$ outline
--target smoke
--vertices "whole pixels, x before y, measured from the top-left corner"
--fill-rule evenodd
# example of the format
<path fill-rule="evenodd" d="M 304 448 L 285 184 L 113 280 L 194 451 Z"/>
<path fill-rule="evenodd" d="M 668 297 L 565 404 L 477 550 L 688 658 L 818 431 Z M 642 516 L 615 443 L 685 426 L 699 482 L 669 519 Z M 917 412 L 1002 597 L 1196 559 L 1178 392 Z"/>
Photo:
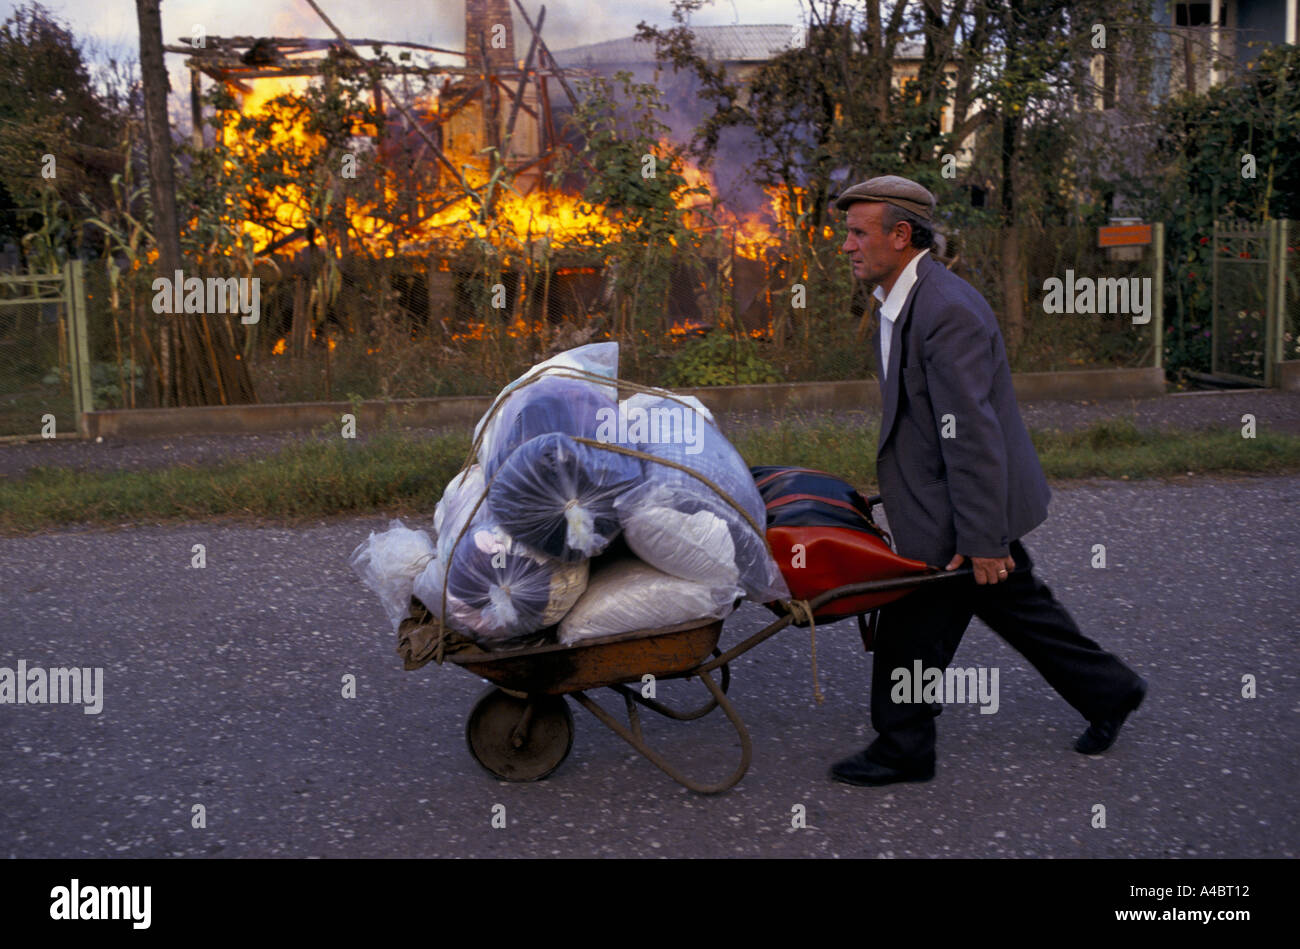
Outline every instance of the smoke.
<path fill-rule="evenodd" d="M 708 169 L 713 175 L 715 186 L 714 197 L 728 210 L 737 215 L 766 214 L 770 212 L 769 198 L 760 187 L 754 183 L 752 166 L 757 150 L 757 140 L 750 130 L 743 128 L 727 128 L 719 135 L 717 146 Z M 654 65 L 621 66 L 633 74 L 635 83 L 653 84 L 659 88 L 668 110 L 656 115 L 670 130 L 668 138 L 676 145 L 684 146 L 690 142 L 696 130 L 713 109 L 713 103 L 703 100 L 699 94 L 700 84 L 695 76 L 684 72 L 672 73 L 671 68 L 663 69 L 657 77 Z M 653 46 L 646 43 L 646 56 L 653 55 Z"/>

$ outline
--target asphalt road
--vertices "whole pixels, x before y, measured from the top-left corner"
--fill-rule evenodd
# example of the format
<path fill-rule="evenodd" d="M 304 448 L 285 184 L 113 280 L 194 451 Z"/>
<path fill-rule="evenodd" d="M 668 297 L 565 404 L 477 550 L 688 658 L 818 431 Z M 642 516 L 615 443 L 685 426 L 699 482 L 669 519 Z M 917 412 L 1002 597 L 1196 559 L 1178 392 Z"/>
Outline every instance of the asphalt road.
<path fill-rule="evenodd" d="M 870 665 L 851 622 L 822 628 L 816 638 L 823 706 L 813 702 L 807 631 L 789 629 L 736 660 L 731 694 L 754 737 L 754 764 L 738 788 L 717 797 L 698 797 L 676 785 L 575 705 L 577 732 L 571 756 L 548 781 L 522 785 L 500 782 L 481 772 L 464 745 L 465 718 L 484 683 L 451 665 L 403 672 L 379 603 L 350 572 L 345 555 L 386 517 L 338 520 L 298 529 L 226 524 L 75 530 L 0 540 L 0 665 L 103 667 L 103 710 L 92 716 L 71 705 L 0 705 L 0 857 L 476 856 L 1202 856 L 1295 857 L 1300 850 L 1296 577 L 1300 476 L 1168 483 L 1085 483 L 1056 489 L 1052 518 L 1025 540 L 1043 576 L 1088 632 L 1151 680 L 1151 693 L 1108 755 L 1085 758 L 1069 747 L 1085 724 L 1016 653 L 976 622 L 965 637 L 954 664 L 999 669 L 999 711 L 984 716 L 977 705 L 951 705 L 939 717 L 939 767 L 931 783 L 862 790 L 830 782 L 827 766 L 867 744 Z M 710 777 L 728 771 L 738 752 L 725 720 L 717 713 L 697 723 L 648 722 L 648 736 L 686 768 Z M 768 622 L 766 611 L 748 604 L 726 625 L 725 644 Z M 699 683 L 664 683 L 659 696 L 691 701 Z M 192 544 L 205 544 L 207 567 L 190 568 Z M 1106 544 L 1107 568 L 1090 566 L 1096 543 Z M 1245 675 L 1256 677 L 1257 698 L 1241 697 Z M 342 697 L 344 675 L 356 676 L 356 698 Z M 504 805 L 505 827 L 493 828 L 494 805 Z M 193 827 L 194 804 L 203 806 L 207 826 Z M 806 812 L 806 827 L 791 826 L 797 804 Z"/>

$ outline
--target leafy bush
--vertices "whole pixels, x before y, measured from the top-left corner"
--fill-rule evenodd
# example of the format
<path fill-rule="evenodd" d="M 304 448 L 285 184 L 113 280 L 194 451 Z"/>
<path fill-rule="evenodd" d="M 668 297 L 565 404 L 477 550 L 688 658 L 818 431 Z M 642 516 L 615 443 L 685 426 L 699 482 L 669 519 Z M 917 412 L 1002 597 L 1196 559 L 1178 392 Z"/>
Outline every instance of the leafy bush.
<path fill-rule="evenodd" d="M 715 330 L 704 338 L 687 342 L 672 360 L 665 375 L 664 384 L 671 387 L 682 387 L 772 383 L 781 381 L 780 375 L 773 366 L 759 355 L 756 344 L 750 338 L 743 336 L 738 337 L 721 330 Z"/>
<path fill-rule="evenodd" d="M 91 365 L 90 374 L 94 408 L 116 408 L 125 407 L 122 403 L 122 388 L 134 385 L 138 400 L 144 390 L 145 367 L 140 364 L 132 365 L 131 359 L 123 359 L 119 374 L 119 367 L 116 363 L 106 362 L 96 362 Z"/>

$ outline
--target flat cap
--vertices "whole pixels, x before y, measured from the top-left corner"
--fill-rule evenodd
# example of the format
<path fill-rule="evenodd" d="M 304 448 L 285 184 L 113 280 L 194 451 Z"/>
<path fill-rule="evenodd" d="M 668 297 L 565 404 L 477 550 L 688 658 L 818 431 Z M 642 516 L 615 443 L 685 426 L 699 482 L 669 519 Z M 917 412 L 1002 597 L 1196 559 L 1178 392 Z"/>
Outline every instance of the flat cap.
<path fill-rule="evenodd" d="M 887 175 L 873 178 L 854 185 L 842 192 L 835 200 L 834 206 L 843 211 L 856 202 L 865 201 L 889 203 L 904 209 L 927 221 L 931 221 L 936 201 L 930 191 L 916 182 L 896 175 Z"/>

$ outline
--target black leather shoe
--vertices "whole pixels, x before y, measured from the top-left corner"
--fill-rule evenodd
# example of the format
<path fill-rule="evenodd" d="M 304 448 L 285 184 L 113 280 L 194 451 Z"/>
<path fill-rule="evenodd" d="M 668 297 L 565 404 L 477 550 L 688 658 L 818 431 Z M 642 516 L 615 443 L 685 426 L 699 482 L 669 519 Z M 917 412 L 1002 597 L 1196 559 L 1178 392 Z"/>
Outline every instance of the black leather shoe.
<path fill-rule="evenodd" d="M 1139 687 L 1127 706 L 1121 713 L 1114 717 L 1093 722 L 1089 726 L 1076 742 L 1075 750 L 1081 753 L 1091 755 L 1099 754 L 1111 747 L 1127 717 L 1140 706 L 1147 692 L 1148 684 L 1145 679 L 1140 679 Z"/>
<path fill-rule="evenodd" d="M 899 782 L 921 782 L 930 780 L 934 775 L 934 762 L 922 767 L 901 769 L 889 767 L 879 763 L 868 757 L 865 750 L 858 754 L 838 762 L 831 767 L 830 774 L 834 780 L 858 786 L 882 786 Z"/>

